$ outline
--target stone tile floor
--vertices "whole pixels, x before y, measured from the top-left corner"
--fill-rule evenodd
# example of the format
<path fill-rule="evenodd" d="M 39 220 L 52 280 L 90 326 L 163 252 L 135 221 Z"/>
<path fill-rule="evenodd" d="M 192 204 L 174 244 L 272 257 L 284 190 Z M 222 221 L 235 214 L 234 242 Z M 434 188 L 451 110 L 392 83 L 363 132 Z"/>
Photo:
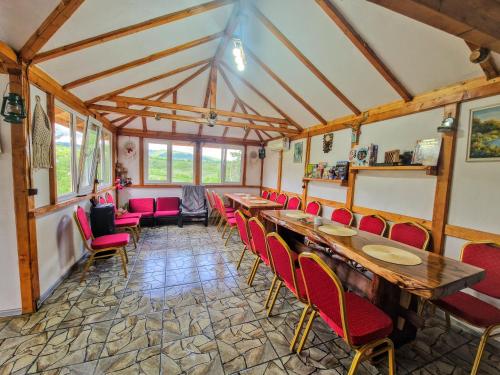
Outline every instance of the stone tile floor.
<path fill-rule="evenodd" d="M 226 248 L 215 228 L 194 224 L 181 227 L 144 228 L 137 250 L 129 249 L 129 278 L 124 278 L 117 258 L 101 261 L 92 267 L 85 281 L 80 284 L 81 266 L 64 280 L 36 313 L 19 317 L 0 319 L 0 374 L 40 373 L 45 374 L 214 374 L 346 374 L 354 355 L 339 337 L 317 318 L 302 355 L 290 354 L 288 346 L 303 306 L 285 289 L 279 297 L 272 318 L 266 318 L 263 305 L 272 277 L 271 273 L 262 265 L 251 288 L 245 282 L 253 260 L 251 255 L 246 256 L 239 271 L 235 268 L 242 248 L 236 235 Z M 479 339 L 476 334 L 457 324 L 447 334 L 442 318 L 432 317 L 418 335 L 418 340 L 397 350 L 397 374 L 469 374 Z M 500 374 L 500 346 L 489 344 L 484 354 L 480 374 Z M 375 367 L 365 362 L 359 374 L 386 374 L 385 363 Z"/>

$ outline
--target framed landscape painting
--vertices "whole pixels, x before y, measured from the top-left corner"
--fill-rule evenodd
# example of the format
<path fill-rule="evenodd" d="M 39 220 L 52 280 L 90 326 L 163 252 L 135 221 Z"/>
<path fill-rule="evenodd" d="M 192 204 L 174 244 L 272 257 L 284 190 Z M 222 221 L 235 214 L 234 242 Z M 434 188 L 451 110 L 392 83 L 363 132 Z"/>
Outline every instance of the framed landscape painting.
<path fill-rule="evenodd" d="M 470 118 L 468 142 L 467 157 L 466 161 L 500 161 L 500 105 L 485 107 L 471 110 Z"/>

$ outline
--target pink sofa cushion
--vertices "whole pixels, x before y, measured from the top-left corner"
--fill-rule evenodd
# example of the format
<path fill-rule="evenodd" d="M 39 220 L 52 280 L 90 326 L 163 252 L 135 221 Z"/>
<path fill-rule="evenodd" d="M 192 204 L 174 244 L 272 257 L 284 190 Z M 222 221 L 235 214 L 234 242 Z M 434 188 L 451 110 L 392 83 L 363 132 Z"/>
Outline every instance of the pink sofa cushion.
<path fill-rule="evenodd" d="M 118 233 L 116 234 L 106 235 L 95 238 L 91 243 L 91 247 L 96 250 L 115 247 L 121 247 L 125 246 L 129 243 L 130 239 L 130 235 L 127 233 Z"/>
<path fill-rule="evenodd" d="M 157 211 L 154 213 L 154 217 L 165 217 L 178 216 L 180 211 L 178 210 L 166 210 L 162 211 Z"/>
<path fill-rule="evenodd" d="M 180 199 L 177 197 L 161 197 L 156 199 L 156 211 L 170 211 L 179 210 L 180 203 Z"/>
<path fill-rule="evenodd" d="M 142 214 L 140 213 L 130 213 L 128 212 L 121 215 L 116 214 L 116 219 L 125 219 L 136 218 L 140 219 L 142 216 Z"/>
<path fill-rule="evenodd" d="M 129 199 L 129 211 L 133 213 L 142 213 L 144 217 L 145 216 L 152 216 L 152 215 L 154 211 L 154 199 L 152 198 L 131 198 L 133 199 Z"/>
<path fill-rule="evenodd" d="M 124 218 L 122 219 L 116 219 L 115 222 L 115 226 L 118 227 L 128 227 L 135 226 L 139 224 L 139 218 Z"/>

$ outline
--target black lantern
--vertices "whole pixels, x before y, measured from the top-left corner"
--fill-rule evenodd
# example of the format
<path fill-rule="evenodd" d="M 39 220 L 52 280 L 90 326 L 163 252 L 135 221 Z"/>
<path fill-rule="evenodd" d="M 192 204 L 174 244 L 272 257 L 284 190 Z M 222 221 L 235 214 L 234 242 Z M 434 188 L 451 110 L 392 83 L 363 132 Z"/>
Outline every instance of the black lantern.
<path fill-rule="evenodd" d="M 261 146 L 258 151 L 258 155 L 259 159 L 264 159 L 266 155 L 266 151 L 264 145 L 261 145 Z"/>
<path fill-rule="evenodd" d="M 26 117 L 25 107 L 23 98 L 19 95 L 14 93 L 10 93 L 5 96 L 4 95 L 1 110 L 1 114 L 4 118 L 4 121 L 11 123 L 19 123 L 23 121 Z"/>

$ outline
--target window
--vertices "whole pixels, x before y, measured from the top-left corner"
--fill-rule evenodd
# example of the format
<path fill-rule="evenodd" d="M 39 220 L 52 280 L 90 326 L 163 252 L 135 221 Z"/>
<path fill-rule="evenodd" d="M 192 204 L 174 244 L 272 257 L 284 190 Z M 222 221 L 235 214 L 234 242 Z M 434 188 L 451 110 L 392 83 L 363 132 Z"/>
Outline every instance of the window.
<path fill-rule="evenodd" d="M 228 183 L 232 184 L 237 183 L 241 183 L 242 173 L 242 157 L 243 153 L 242 149 L 221 147 L 202 147 L 202 183 L 207 184 L 213 184 Z"/>
<path fill-rule="evenodd" d="M 111 144 L 112 140 L 112 136 L 110 132 L 103 129 L 100 143 L 99 158 L 99 165 L 97 169 L 97 178 L 100 183 L 100 187 L 106 187 L 111 186 L 112 182 L 112 149 Z"/>
<path fill-rule="evenodd" d="M 145 183 L 177 183 L 181 184 L 194 182 L 194 146 L 189 144 L 175 144 L 169 141 L 151 140 L 145 140 Z"/>
<path fill-rule="evenodd" d="M 72 116 L 71 112 L 56 106 L 55 109 L 55 138 L 54 142 L 55 148 L 56 182 L 57 194 L 58 198 L 64 197 L 72 194 L 75 190 L 74 178 L 75 172 L 75 154 L 73 145 Z"/>

